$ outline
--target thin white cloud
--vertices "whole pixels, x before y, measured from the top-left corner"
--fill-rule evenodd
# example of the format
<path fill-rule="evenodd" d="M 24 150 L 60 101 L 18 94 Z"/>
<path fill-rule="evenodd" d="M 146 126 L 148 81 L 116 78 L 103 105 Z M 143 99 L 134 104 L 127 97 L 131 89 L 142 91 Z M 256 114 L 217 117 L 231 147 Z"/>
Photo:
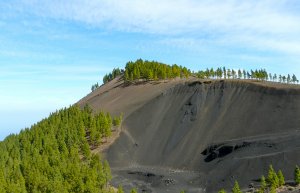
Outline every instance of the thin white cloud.
<path fill-rule="evenodd" d="M 300 14 L 290 12 L 287 1 L 281 0 L 275 2 L 270 0 L 254 1 L 247 1 L 229 0 L 219 1 L 215 0 L 209 1 L 187 0 L 126 0 L 122 1 L 116 0 L 73 0 L 68 1 L 50 0 L 46 1 L 30 0 L 24 0 L 20 5 L 24 12 L 30 12 L 42 17 L 69 20 L 86 24 L 94 27 L 98 27 L 110 30 L 116 30 L 130 32 L 137 32 L 162 35 L 167 36 L 171 44 L 195 47 L 193 38 L 198 42 L 202 39 L 211 39 L 211 43 L 215 42 L 217 44 L 224 43 L 224 45 L 233 46 L 234 43 L 239 46 L 275 51 L 286 54 L 298 55 L 300 41 L 297 36 L 300 32 Z M 174 41 L 173 36 L 180 36 L 178 40 Z"/>
<path fill-rule="evenodd" d="M 299 16 L 291 15 L 281 8 L 285 2 L 281 0 L 275 3 L 272 1 L 239 1 L 235 0 L 213 1 L 179 0 L 142 0 L 126 0 L 122 1 L 116 0 L 91 0 L 81 1 L 77 0 L 69 1 L 60 1 L 56 0 L 48 1 L 42 1 L 33 0 L 22 2 L 25 6 L 30 7 L 33 12 L 42 16 L 49 17 L 67 19 L 86 23 L 97 26 L 117 28 L 121 30 L 138 31 L 154 33 L 164 33 L 168 34 L 173 33 L 188 32 L 198 30 L 204 31 L 209 30 L 227 31 L 250 30 L 261 33 L 281 33 L 299 30 Z"/>

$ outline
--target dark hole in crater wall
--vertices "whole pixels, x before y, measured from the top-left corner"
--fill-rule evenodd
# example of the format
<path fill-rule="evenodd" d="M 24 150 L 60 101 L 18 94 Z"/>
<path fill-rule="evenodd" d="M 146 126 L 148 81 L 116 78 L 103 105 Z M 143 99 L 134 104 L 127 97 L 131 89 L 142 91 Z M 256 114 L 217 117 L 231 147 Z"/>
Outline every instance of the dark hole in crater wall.
<path fill-rule="evenodd" d="M 234 151 L 240 149 L 240 148 L 244 148 L 251 145 L 251 143 L 249 142 L 243 142 L 239 144 L 226 145 L 224 144 L 217 144 L 209 146 L 201 153 L 203 155 L 207 157 L 203 160 L 206 162 L 210 162 L 218 158 L 220 158 L 224 157 L 228 155 Z"/>
<path fill-rule="evenodd" d="M 199 81 L 195 81 L 195 82 L 188 83 L 189 88 L 190 87 L 193 87 L 197 85 L 201 85 L 203 83 Z"/>
<path fill-rule="evenodd" d="M 218 151 L 219 152 L 218 157 L 223 157 L 233 152 L 234 147 L 232 146 L 223 146 L 219 148 Z"/>

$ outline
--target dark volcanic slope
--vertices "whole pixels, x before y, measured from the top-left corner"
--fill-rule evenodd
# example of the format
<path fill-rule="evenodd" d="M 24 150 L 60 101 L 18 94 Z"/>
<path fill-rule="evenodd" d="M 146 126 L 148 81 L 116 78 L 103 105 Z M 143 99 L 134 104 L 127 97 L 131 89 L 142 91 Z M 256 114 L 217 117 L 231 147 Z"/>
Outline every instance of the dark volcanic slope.
<path fill-rule="evenodd" d="M 80 104 L 89 103 L 96 109 L 103 108 L 114 113 L 124 112 L 125 116 L 122 133 L 113 145 L 106 151 L 106 156 L 112 166 L 115 178 L 114 182 L 130 186 L 136 186 L 149 192 L 172 192 L 184 189 L 188 192 L 213 192 L 222 187 L 229 188 L 236 178 L 244 188 L 265 173 L 270 163 L 277 169 L 282 169 L 287 178 L 292 178 L 293 171 L 295 164 L 300 163 L 300 89 L 245 81 L 200 81 L 195 79 L 186 80 L 175 80 L 164 83 L 151 83 L 129 86 L 124 86 L 121 81 L 113 80 L 79 102 Z"/>

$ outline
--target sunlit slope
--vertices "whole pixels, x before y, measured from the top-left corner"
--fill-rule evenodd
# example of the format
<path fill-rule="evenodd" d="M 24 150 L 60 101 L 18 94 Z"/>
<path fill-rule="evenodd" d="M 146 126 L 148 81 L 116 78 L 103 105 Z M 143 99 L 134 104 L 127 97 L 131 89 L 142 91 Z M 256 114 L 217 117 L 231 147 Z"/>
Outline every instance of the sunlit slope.
<path fill-rule="evenodd" d="M 97 109 L 105 109 L 114 114 L 124 112 L 123 130 L 120 136 L 106 152 L 106 156 L 113 168 L 135 168 L 139 167 L 158 168 L 199 172 L 199 179 L 193 179 L 193 183 L 210 190 L 216 190 L 221 187 L 227 187 L 232 185 L 233 180 L 238 179 L 241 185 L 245 186 L 261 176 L 271 163 L 277 168 L 281 169 L 287 174 L 287 178 L 292 178 L 292 171 L 295 165 L 300 162 L 300 90 L 295 86 L 273 84 L 250 81 L 228 80 L 203 81 L 191 78 L 187 80 L 183 79 L 161 82 L 149 82 L 136 85 L 124 85 L 122 81 L 115 79 L 80 101 L 81 104 L 88 103 Z"/>

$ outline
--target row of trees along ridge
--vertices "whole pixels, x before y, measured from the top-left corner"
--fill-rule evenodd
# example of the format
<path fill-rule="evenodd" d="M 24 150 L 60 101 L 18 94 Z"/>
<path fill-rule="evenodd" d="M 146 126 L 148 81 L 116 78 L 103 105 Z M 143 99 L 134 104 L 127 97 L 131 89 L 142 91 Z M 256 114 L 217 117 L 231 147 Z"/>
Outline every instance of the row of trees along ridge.
<path fill-rule="evenodd" d="M 217 78 L 222 79 L 220 78 L 229 79 L 253 79 L 260 80 L 277 82 L 290 84 L 291 83 L 298 83 L 299 81 L 294 73 L 293 75 L 288 74 L 287 76 L 279 74 L 280 75 L 269 73 L 264 69 L 256 70 L 252 70 L 248 71 L 239 69 L 237 71 L 233 69 L 226 69 L 225 67 L 221 67 L 216 69 L 210 68 L 212 69 L 201 70 L 196 73 L 193 73 L 199 78 Z"/>
<path fill-rule="evenodd" d="M 201 79 L 250 79 L 275 82 L 291 84 L 300 83 L 295 74 L 289 75 L 291 74 L 285 75 L 268 73 L 265 69 L 253 70 L 249 70 L 249 71 L 241 69 L 236 70 L 234 69 L 228 69 L 225 67 L 220 67 L 216 69 L 212 68 L 204 70 L 200 70 L 197 72 L 193 72 L 185 67 L 179 66 L 175 64 L 171 65 L 166 64 L 159 62 L 139 59 L 134 62 L 130 61 L 126 63 L 125 70 L 117 68 L 113 69 L 111 73 L 105 75 L 103 79 L 104 84 L 112 80 L 118 76 L 122 76 L 126 82 L 131 82 L 137 80 L 161 80 L 170 79 L 178 77 L 183 78 L 187 78 L 190 76 L 195 76 Z M 93 91 L 100 87 L 98 83 L 92 85 L 91 91 Z"/>

